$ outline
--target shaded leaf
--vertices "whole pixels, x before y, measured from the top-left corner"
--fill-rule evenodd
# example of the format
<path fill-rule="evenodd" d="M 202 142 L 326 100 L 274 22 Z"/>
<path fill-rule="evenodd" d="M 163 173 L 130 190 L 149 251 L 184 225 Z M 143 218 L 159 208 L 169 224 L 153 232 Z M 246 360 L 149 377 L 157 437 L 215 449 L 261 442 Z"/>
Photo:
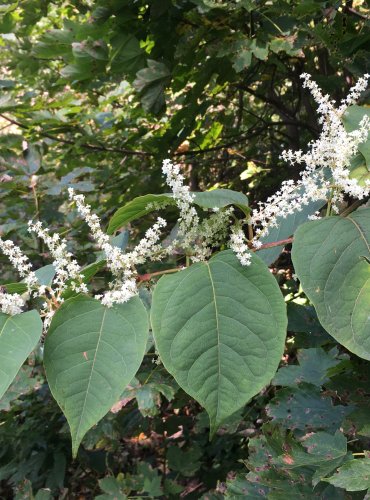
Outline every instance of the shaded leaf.
<path fill-rule="evenodd" d="M 296 429 L 303 430 L 307 432 L 316 429 L 321 429 L 329 431 L 336 431 L 344 419 L 353 409 L 352 407 L 347 407 L 340 405 L 334 406 L 330 397 L 322 395 L 319 389 L 311 385 L 302 384 L 298 389 L 283 389 L 279 391 L 274 399 L 269 404 L 266 409 L 268 414 L 272 419 L 274 423 L 279 424 L 288 429 Z"/>
<path fill-rule="evenodd" d="M 320 387 L 328 380 L 327 375 L 327 370 L 341 362 L 335 358 L 338 351 L 334 350 L 328 353 L 320 348 L 312 348 L 299 351 L 297 356 L 299 365 L 290 365 L 279 369 L 272 382 L 275 385 L 287 386 L 292 387 L 296 387 L 299 383 L 304 382 L 312 384 Z"/>
<path fill-rule="evenodd" d="M 164 108 L 165 104 L 164 90 L 170 80 L 170 72 L 165 64 L 149 59 L 147 60 L 148 67 L 140 70 L 137 72 L 135 81 L 133 83 L 134 88 L 141 94 L 141 102 L 145 111 L 150 111 L 154 113 L 159 113 Z"/>

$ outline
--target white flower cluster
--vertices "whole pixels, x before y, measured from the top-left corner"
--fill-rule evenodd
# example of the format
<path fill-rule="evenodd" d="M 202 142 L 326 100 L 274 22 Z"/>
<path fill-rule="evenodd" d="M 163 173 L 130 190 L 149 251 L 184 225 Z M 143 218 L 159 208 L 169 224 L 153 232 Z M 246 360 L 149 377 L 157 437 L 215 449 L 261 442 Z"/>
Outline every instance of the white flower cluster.
<path fill-rule="evenodd" d="M 323 95 L 316 83 L 312 81 L 310 75 L 305 73 L 300 76 L 303 80 L 303 86 L 309 89 L 318 105 L 319 123 L 323 125 L 319 139 L 309 144 L 309 149 L 307 153 L 300 151 L 283 151 L 282 158 L 293 165 L 304 163 L 306 167 L 301 173 L 301 178 L 298 182 L 288 181 L 283 183 L 280 190 L 272 196 L 264 203 L 260 203 L 258 208 L 252 212 L 251 223 L 256 226 L 254 244 L 262 237 L 268 234 L 270 228 L 277 225 L 277 217 L 281 218 L 300 210 L 311 202 L 331 198 L 333 212 L 338 212 L 338 203 L 343 200 L 344 193 L 360 200 L 370 194 L 370 182 L 366 181 L 364 187 L 355 179 L 350 177 L 350 172 L 349 168 L 351 159 L 357 152 L 359 144 L 366 141 L 370 127 L 370 119 L 366 116 L 362 119 L 357 130 L 350 132 L 346 131 L 342 121 L 342 117 L 348 106 L 354 103 L 360 94 L 366 87 L 370 75 L 364 75 L 351 90 L 347 98 L 343 100 L 341 106 L 337 109 L 327 94 Z"/>
<path fill-rule="evenodd" d="M 178 236 L 186 236 L 186 242 L 181 242 L 185 246 L 192 241 L 198 232 L 199 218 L 196 210 L 193 204 L 195 195 L 189 192 L 189 187 L 184 185 L 184 176 L 180 173 L 180 169 L 178 165 L 174 165 L 169 159 L 163 161 L 162 171 L 166 178 L 166 182 L 172 191 L 174 200 L 175 200 L 180 212 Z"/>
<path fill-rule="evenodd" d="M 55 292 L 56 296 L 60 296 L 67 287 L 67 283 L 70 279 L 70 285 L 72 289 L 77 292 L 88 293 L 87 285 L 83 283 L 83 276 L 81 273 L 81 269 L 71 253 L 67 249 L 67 242 L 56 233 L 51 236 L 48 229 L 45 229 L 40 221 L 35 222 L 29 221 L 28 226 L 28 231 L 33 232 L 41 239 L 42 239 L 49 249 L 54 260 L 53 265 L 55 269 L 55 276 L 52 284 L 56 286 Z"/>
<path fill-rule="evenodd" d="M 234 226 L 231 231 L 229 246 L 235 253 L 240 262 L 244 266 L 249 266 L 251 263 L 251 253 L 248 247 L 244 233 L 240 226 Z"/>
<path fill-rule="evenodd" d="M 166 227 L 166 222 L 163 218 L 158 218 L 156 223 L 152 227 L 147 230 L 145 236 L 131 252 L 123 253 L 120 248 L 111 245 L 108 236 L 102 231 L 100 221 L 97 215 L 92 213 L 91 206 L 85 203 L 84 195 L 76 194 L 72 188 L 69 188 L 69 199 L 75 202 L 78 211 L 90 228 L 93 237 L 105 254 L 107 262 L 107 266 L 115 277 L 114 281 L 109 285 L 110 289 L 104 295 L 95 297 L 100 299 L 104 305 L 110 307 L 115 303 L 124 303 L 137 293 L 136 278 L 136 266 L 143 263 L 149 258 L 154 259 L 156 253 L 161 252 L 161 247 L 157 243 L 161 234 L 161 228 Z"/>
<path fill-rule="evenodd" d="M 203 261 L 210 257 L 212 253 L 212 248 L 218 246 L 224 242 L 227 238 L 230 217 L 234 210 L 232 206 L 227 209 L 222 211 L 217 210 L 207 218 L 200 223 L 198 227 L 198 238 L 200 241 L 195 243 L 193 247 L 193 252 L 192 259 L 194 262 Z"/>
<path fill-rule="evenodd" d="M 22 252 L 19 247 L 14 244 L 11 240 L 4 240 L 0 237 L 0 249 L 3 254 L 7 256 L 13 266 L 24 280 L 24 281 L 27 286 L 28 292 L 31 293 L 34 288 L 38 286 L 38 282 L 35 273 L 31 270 L 32 266 L 27 257 Z M 6 314 L 13 315 L 21 313 L 25 303 L 21 295 L 16 293 L 12 294 L 5 293 L 4 291 L 0 290 L 0 302 L 1 312 Z"/>
<path fill-rule="evenodd" d="M 180 168 L 168 159 L 163 161 L 162 171 L 166 178 L 166 182 L 172 191 L 174 200 L 175 200 L 180 213 L 178 221 L 179 226 L 176 238 L 166 249 L 168 254 L 174 251 L 177 246 L 191 250 L 191 258 L 193 262 L 203 261 L 211 256 L 212 251 L 212 247 L 216 246 L 226 239 L 227 235 L 230 217 L 233 211 L 232 207 L 225 210 L 213 209 L 214 213 L 207 218 L 201 221 L 194 206 L 193 206 L 195 195 L 189 192 L 189 187 L 184 185 L 184 177 L 180 172 Z"/>
<path fill-rule="evenodd" d="M 17 246 L 10 240 L 3 240 L 0 236 L 0 249 L 4 255 L 6 255 L 15 269 L 16 269 L 27 285 L 29 292 L 33 286 L 36 286 L 38 282 L 35 274 L 32 270 L 32 266 L 27 256 L 25 256 L 18 246 Z"/>
<path fill-rule="evenodd" d="M 22 297 L 18 294 L 10 294 L 0 291 L 0 302 L 1 312 L 10 315 L 15 315 L 21 313 L 25 303 Z"/>

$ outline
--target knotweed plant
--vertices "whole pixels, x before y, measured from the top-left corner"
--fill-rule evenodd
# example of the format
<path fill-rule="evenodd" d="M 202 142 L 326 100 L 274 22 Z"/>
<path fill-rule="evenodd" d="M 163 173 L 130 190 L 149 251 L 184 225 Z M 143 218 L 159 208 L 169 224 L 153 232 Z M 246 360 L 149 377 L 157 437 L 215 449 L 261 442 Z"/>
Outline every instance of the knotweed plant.
<path fill-rule="evenodd" d="M 46 285 L 41 284 L 26 255 L 12 241 L 0 239 L 0 249 L 8 258 L 23 280 L 21 293 L 10 293 L 6 286 L 0 289 L 0 323 L 10 339 L 18 335 L 21 353 L 17 358 L 21 364 L 41 337 L 36 333 L 41 319 L 34 310 L 21 315 L 28 303 L 42 302 L 41 312 L 45 336 L 45 367 L 51 390 L 67 417 L 71 429 L 74 455 L 84 435 L 116 402 L 139 368 L 148 345 L 148 315 L 140 296 L 140 287 L 146 282 L 154 282 L 151 311 L 151 322 L 155 352 L 159 353 L 165 367 L 176 379 L 179 385 L 205 407 L 209 415 L 211 434 L 232 414 L 269 383 L 275 373 L 284 350 L 287 322 L 285 301 L 267 264 L 255 252 L 290 242 L 294 233 L 292 256 L 296 274 L 307 296 L 315 306 L 320 320 L 329 333 L 346 347 L 365 359 L 370 359 L 368 308 L 370 245 L 370 209 L 359 210 L 349 216 L 353 205 L 338 217 L 343 202 L 366 199 L 370 194 L 370 175 L 360 179 L 354 175 L 352 162 L 361 144 L 367 141 L 370 123 L 366 110 L 361 111 L 363 116 L 349 132 L 344 123 L 352 106 L 366 87 L 369 74 L 360 79 L 338 107 L 321 91 L 308 74 L 302 74 L 303 86 L 309 89 L 318 106 L 319 121 L 322 128 L 319 138 L 308 145 L 307 151 L 283 151 L 282 158 L 291 165 L 303 166 L 299 181 L 287 180 L 273 196 L 251 210 L 244 194 L 225 189 L 217 189 L 204 193 L 191 193 L 179 166 L 165 159 L 162 169 L 170 194 L 139 197 L 118 210 L 112 217 L 108 230 L 112 233 L 145 214 L 171 206 L 177 209 L 178 217 L 169 235 L 164 232 L 170 224 L 161 216 L 129 250 L 121 250 L 103 229 L 100 220 L 82 194 L 69 187 L 69 203 L 88 226 L 91 236 L 105 257 L 90 266 L 81 267 L 70 251 L 68 241 L 36 221 L 29 221 L 29 231 L 44 242 L 49 251 L 54 269 L 53 279 Z M 112 276 L 105 289 L 94 295 L 89 280 L 104 265 Z M 29 345 L 24 316 L 33 314 L 34 330 L 34 343 Z M 159 271 L 142 275 L 139 268 L 150 263 L 162 263 Z M 278 228 L 284 240 L 269 241 L 273 228 Z M 296 214 L 305 213 L 304 220 L 292 228 Z M 162 261 L 171 262 L 172 268 L 163 270 Z M 10 382 L 16 374 L 16 365 L 12 364 Z M 13 357 L 12 342 L 5 342 L 6 348 L 11 347 L 9 357 Z M 289 222 L 287 231 L 283 225 L 285 218 Z M 175 258 L 180 265 L 173 267 Z"/>
<path fill-rule="evenodd" d="M 88 225 L 92 236 L 98 246 L 105 254 L 107 267 L 115 278 L 108 284 L 108 290 L 96 296 L 104 305 L 110 307 L 117 303 L 124 303 L 138 293 L 137 280 L 137 267 L 148 261 L 159 261 L 172 254 L 179 246 L 191 255 L 192 262 L 203 261 L 211 256 L 213 249 L 226 244 L 233 250 L 243 266 L 251 265 L 251 251 L 257 250 L 263 245 L 261 241 L 280 220 L 300 211 L 312 201 L 329 200 L 333 213 L 338 213 L 340 203 L 346 194 L 356 199 L 363 199 L 370 194 L 370 180 L 366 179 L 362 186 L 356 178 L 351 178 L 350 163 L 360 144 L 366 141 L 370 127 L 370 119 L 366 114 L 360 122 L 358 129 L 351 132 L 346 131 L 342 118 L 349 106 L 353 105 L 367 86 L 369 74 L 360 79 L 337 108 L 328 95 L 324 95 L 308 73 L 301 74 L 304 88 L 309 89 L 318 106 L 319 122 L 322 126 L 320 137 L 308 145 L 308 152 L 285 150 L 280 157 L 292 165 L 306 165 L 297 182 L 290 180 L 284 182 L 279 190 L 265 202 L 259 202 L 258 207 L 252 211 L 249 219 L 235 221 L 233 206 L 221 209 L 215 207 L 212 213 L 202 219 L 194 203 L 195 196 L 184 183 L 185 179 L 178 166 L 168 159 L 163 162 L 162 172 L 179 212 L 177 235 L 167 247 L 160 242 L 162 231 L 168 224 L 161 216 L 130 252 L 125 252 L 110 243 L 108 235 L 104 233 L 98 216 L 92 212 L 91 206 L 86 203 L 84 195 L 75 193 L 73 187 L 69 188 L 69 198 L 75 205 L 80 215 Z M 63 301 L 63 292 L 68 288 L 77 293 L 89 293 L 81 268 L 67 248 L 67 241 L 56 234 L 51 235 L 41 222 L 29 221 L 29 231 L 35 233 L 47 246 L 54 260 L 55 276 L 51 287 L 39 285 L 28 259 L 13 242 L 0 240 L 0 249 L 7 256 L 26 284 L 30 296 L 45 297 L 43 312 L 47 329 L 55 311 Z M 8 314 L 19 314 L 25 306 L 24 300 L 20 295 L 1 292 L 0 297 L 1 311 Z M 248 224 L 254 229 L 254 237 L 249 240 L 244 227 Z M 146 207 L 152 209 L 163 208 L 168 202 L 158 204 L 154 203 Z M 309 219 L 316 219 L 319 214 L 309 214 Z"/>

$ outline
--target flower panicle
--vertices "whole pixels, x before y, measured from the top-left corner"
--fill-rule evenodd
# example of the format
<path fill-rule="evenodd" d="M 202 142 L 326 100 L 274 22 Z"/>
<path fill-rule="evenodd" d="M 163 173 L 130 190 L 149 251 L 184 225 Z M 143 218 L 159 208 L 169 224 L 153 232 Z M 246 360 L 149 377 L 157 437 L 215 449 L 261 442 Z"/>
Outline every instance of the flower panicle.
<path fill-rule="evenodd" d="M 282 152 L 281 158 L 291 165 L 304 164 L 306 168 L 300 172 L 300 178 L 297 182 L 291 181 L 283 182 L 280 189 L 264 203 L 259 203 L 259 208 L 252 210 L 251 223 L 256 227 L 255 234 L 259 239 L 266 236 L 272 227 L 276 227 L 280 219 L 301 210 L 310 203 L 320 200 L 326 200 L 331 196 L 332 210 L 337 214 L 339 203 L 344 200 L 344 195 L 348 195 L 357 199 L 362 199 L 370 194 L 370 182 L 366 181 L 362 186 L 355 178 L 351 178 L 350 167 L 351 160 L 358 150 L 359 145 L 367 140 L 370 129 L 370 118 L 365 115 L 360 122 L 357 130 L 347 132 L 342 121 L 343 114 L 349 106 L 355 103 L 359 96 L 366 88 L 370 75 L 366 74 L 351 88 L 347 97 L 337 109 L 335 102 L 325 95 L 307 72 L 301 75 L 304 87 L 309 89 L 318 106 L 319 121 L 322 126 L 322 130 L 318 139 L 310 143 L 307 152 L 287 150 Z"/>
<path fill-rule="evenodd" d="M 28 288 L 28 291 L 31 292 L 32 288 L 38 286 L 38 281 L 35 274 L 32 270 L 32 265 L 29 261 L 28 257 L 24 254 L 19 247 L 14 244 L 11 240 L 3 240 L 0 236 L 0 249 L 5 256 L 7 256 L 13 267 L 17 270 L 19 274 L 24 280 Z"/>
<path fill-rule="evenodd" d="M 28 227 L 28 231 L 36 234 L 46 245 L 49 249 L 54 260 L 53 265 L 55 268 L 55 276 L 52 284 L 56 287 L 55 294 L 57 297 L 61 295 L 63 291 L 67 288 L 67 283 L 70 279 L 71 288 L 78 293 L 87 293 L 87 288 L 85 283 L 83 283 L 83 276 L 81 272 L 81 269 L 77 262 L 73 257 L 72 253 L 67 250 L 67 241 L 59 236 L 57 233 L 50 235 L 49 230 L 43 227 L 42 222 L 38 221 L 34 222 L 29 220 Z"/>

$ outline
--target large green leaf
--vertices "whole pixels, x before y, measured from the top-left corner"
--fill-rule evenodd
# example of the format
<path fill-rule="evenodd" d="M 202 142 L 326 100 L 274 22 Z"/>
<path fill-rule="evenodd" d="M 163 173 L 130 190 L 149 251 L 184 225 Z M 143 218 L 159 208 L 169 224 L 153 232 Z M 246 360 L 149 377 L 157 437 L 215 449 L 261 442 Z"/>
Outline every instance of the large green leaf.
<path fill-rule="evenodd" d="M 35 311 L 30 311 L 19 315 L 11 316 L 0 313 L 0 355 L 1 363 L 0 394 L 0 398 L 3 396 L 17 374 L 25 360 L 35 347 L 41 336 L 42 330 L 42 322 L 39 314 Z"/>
<path fill-rule="evenodd" d="M 130 222 L 146 215 L 154 210 L 159 206 L 172 205 L 176 204 L 174 199 L 168 194 L 149 194 L 135 198 L 117 210 L 112 217 L 109 223 L 107 231 L 109 235 L 118 229 L 126 225 Z"/>
<path fill-rule="evenodd" d="M 88 430 L 100 420 L 118 400 L 124 388 L 134 376 L 142 361 L 148 336 L 148 321 L 146 309 L 138 297 L 132 298 L 129 302 L 108 308 L 95 299 L 80 295 L 67 300 L 55 314 L 46 339 L 44 360 L 47 377 L 51 391 L 67 418 L 71 431 L 73 447 L 73 455 L 76 456 L 80 442 Z"/>
<path fill-rule="evenodd" d="M 370 359 L 370 322 L 369 315 L 370 293 L 370 266 L 367 259 L 370 259 L 370 209 L 361 209 L 346 217 L 336 216 L 310 222 L 300 227 L 295 234 L 292 255 L 295 271 L 301 282 L 304 291 L 314 305 L 321 323 L 326 330 L 339 342 L 351 351 L 363 358 Z"/>
<path fill-rule="evenodd" d="M 208 263 L 198 263 L 175 275 L 162 277 L 154 290 L 151 317 L 155 341 L 162 360 L 166 368 L 174 377 L 181 387 L 205 407 L 210 417 L 212 435 L 225 419 L 241 407 L 270 382 L 277 368 L 283 352 L 287 321 L 284 301 L 276 281 L 262 261 L 254 254 L 251 266 L 242 267 L 231 250 L 216 254 Z"/>

